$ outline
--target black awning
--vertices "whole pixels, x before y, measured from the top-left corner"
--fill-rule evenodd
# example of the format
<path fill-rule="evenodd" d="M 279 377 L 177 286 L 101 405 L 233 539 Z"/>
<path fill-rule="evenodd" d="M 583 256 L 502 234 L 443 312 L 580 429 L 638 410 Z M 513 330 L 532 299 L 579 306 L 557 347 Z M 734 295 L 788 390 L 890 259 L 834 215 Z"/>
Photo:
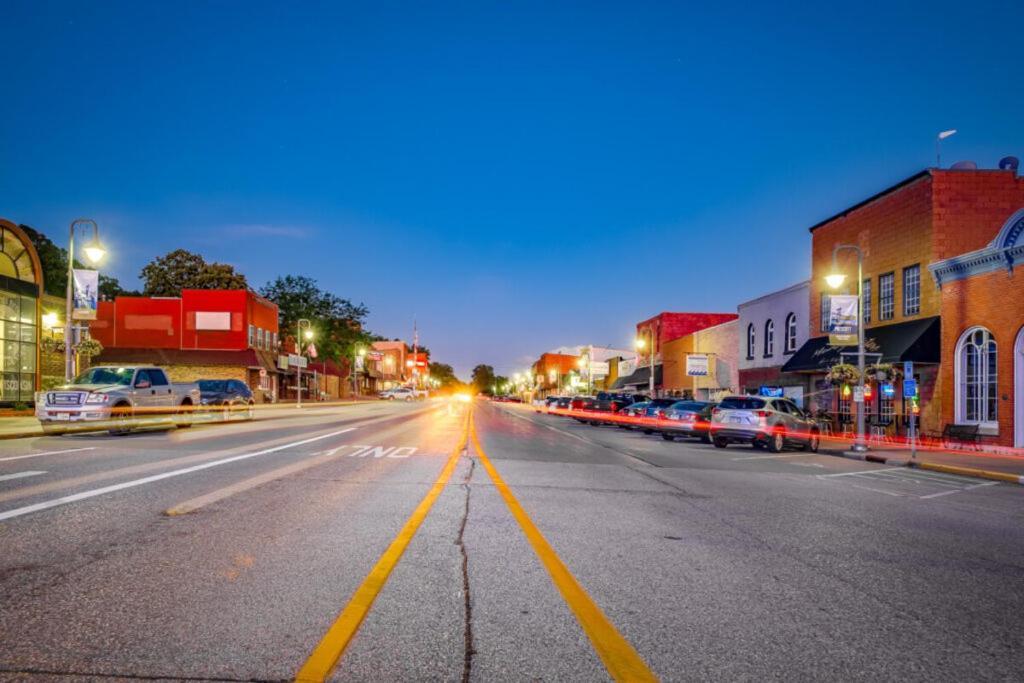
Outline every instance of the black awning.
<path fill-rule="evenodd" d="M 881 353 L 880 361 L 874 361 L 878 356 L 870 355 L 871 362 L 896 363 L 907 361 L 936 364 L 940 361 L 940 317 L 932 317 L 901 323 L 871 328 L 866 331 L 866 352 L 870 354 Z M 826 372 L 830 367 L 844 361 L 844 354 L 856 353 L 856 346 L 830 346 L 827 336 L 809 339 L 782 368 L 782 372 Z M 844 362 L 854 362 L 847 354 Z"/>
<path fill-rule="evenodd" d="M 638 369 L 628 376 L 617 378 L 611 389 L 620 389 L 635 386 L 649 386 L 650 382 L 650 366 L 645 366 Z M 655 365 L 655 386 L 661 385 L 663 381 L 663 367 L 660 365 Z"/>

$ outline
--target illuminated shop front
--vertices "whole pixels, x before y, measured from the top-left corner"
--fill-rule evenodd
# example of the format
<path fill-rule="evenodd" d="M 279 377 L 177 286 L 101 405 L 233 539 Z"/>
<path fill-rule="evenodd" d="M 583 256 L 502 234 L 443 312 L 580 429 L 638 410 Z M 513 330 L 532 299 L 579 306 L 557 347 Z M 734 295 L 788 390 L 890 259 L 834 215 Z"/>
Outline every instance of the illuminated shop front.
<path fill-rule="evenodd" d="M 0 219 L 0 405 L 31 402 L 38 383 L 39 351 L 40 299 L 42 288 L 41 269 L 39 259 L 27 235 L 13 223 Z"/>

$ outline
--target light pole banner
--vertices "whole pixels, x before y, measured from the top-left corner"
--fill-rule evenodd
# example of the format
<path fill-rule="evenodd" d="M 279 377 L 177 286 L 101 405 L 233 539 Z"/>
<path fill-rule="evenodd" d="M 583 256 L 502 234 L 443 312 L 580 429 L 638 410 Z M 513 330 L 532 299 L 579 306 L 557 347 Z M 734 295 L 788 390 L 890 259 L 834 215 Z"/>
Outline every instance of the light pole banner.
<path fill-rule="evenodd" d="M 72 319 L 77 320 L 95 320 L 97 316 L 98 288 L 98 270 L 73 269 L 73 304 Z"/>
<path fill-rule="evenodd" d="M 836 346 L 847 346 L 856 344 L 858 337 L 858 297 L 854 295 L 831 295 L 830 300 L 828 328 L 829 334 L 829 344 Z"/>
<path fill-rule="evenodd" d="M 689 376 L 707 376 L 709 373 L 709 358 L 707 354 L 689 354 L 686 358 L 686 374 Z"/>

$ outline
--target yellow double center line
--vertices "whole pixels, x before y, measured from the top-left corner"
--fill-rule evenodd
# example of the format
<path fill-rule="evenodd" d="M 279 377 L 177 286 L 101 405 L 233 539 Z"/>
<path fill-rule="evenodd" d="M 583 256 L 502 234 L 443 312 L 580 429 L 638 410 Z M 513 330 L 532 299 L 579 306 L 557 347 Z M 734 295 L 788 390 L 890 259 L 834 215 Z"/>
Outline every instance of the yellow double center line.
<path fill-rule="evenodd" d="M 498 491 L 563 598 L 574 614 L 612 678 L 617 681 L 657 681 L 656 677 L 630 643 L 622 636 L 564 564 L 522 507 L 487 456 L 478 438 L 471 412 L 468 416 L 463 435 L 435 483 L 392 543 L 379 560 L 296 676 L 296 681 L 323 681 L 330 673 L 351 641 L 394 567 L 451 476 L 461 452 L 471 437 L 477 455 Z"/>

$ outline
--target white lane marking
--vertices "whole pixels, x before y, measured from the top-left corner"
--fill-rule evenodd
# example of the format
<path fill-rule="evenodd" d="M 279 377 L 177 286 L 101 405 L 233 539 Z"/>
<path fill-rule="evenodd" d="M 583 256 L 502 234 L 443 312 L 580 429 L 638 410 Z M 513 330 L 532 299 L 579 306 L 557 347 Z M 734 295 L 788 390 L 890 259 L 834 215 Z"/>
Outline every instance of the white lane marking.
<path fill-rule="evenodd" d="M 4 458 L 0 458 L 0 462 L 10 461 L 53 455 L 76 452 L 95 450 L 97 447 L 81 447 L 83 448 L 78 448 L 63 450 L 35 453 Z"/>
<path fill-rule="evenodd" d="M 845 476 L 855 476 L 880 472 L 889 472 L 896 468 L 884 468 L 882 469 L 878 469 L 872 470 L 837 473 L 825 475 L 816 475 L 820 478 L 829 478 Z"/>
<path fill-rule="evenodd" d="M 825 465 L 818 463 L 812 463 L 796 462 L 791 463 L 786 463 L 795 466 L 805 467 L 818 468 L 824 469 Z"/>
<path fill-rule="evenodd" d="M 206 469 L 310 443 L 353 431 L 354 427 L 270 448 L 197 465 L 83 492 L 6 511 L 0 513 L 0 522 L 35 512 L 94 497 Z"/>
<path fill-rule="evenodd" d="M 751 456 L 735 458 L 731 458 L 731 460 L 736 461 L 756 460 L 767 459 L 776 459 L 802 457 L 810 457 L 817 454 L 811 453 L 800 453 L 798 454 L 768 455 L 756 456 Z"/>
<path fill-rule="evenodd" d="M 46 474 L 46 471 L 24 471 L 21 472 L 5 475 L 0 476 L 0 481 L 12 480 Z"/>
<path fill-rule="evenodd" d="M 997 485 L 999 482 L 993 481 L 979 484 L 955 490 L 947 491 L 942 491 L 937 493 L 921 496 L 919 497 L 922 499 L 929 499 L 953 494 L 978 488 Z"/>
<path fill-rule="evenodd" d="M 852 487 L 884 494 L 895 497 L 905 497 L 905 494 L 864 486 L 857 484 L 851 484 Z"/>

